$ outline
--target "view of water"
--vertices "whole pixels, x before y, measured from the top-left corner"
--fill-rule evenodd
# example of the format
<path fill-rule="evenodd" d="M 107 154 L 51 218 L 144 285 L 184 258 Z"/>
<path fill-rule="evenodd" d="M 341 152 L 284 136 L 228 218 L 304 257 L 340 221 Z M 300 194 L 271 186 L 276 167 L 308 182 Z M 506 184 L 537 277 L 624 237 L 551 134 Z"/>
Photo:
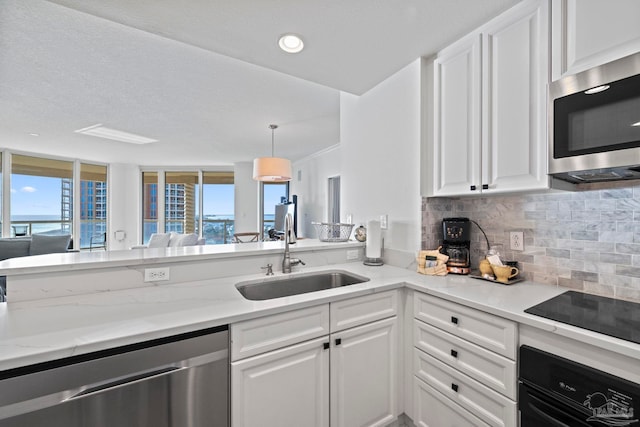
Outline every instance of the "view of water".
<path fill-rule="evenodd" d="M 59 215 L 13 215 L 10 220 L 15 231 L 11 234 L 19 235 L 23 233 L 32 234 L 72 234 L 70 223 L 63 223 Z M 203 230 L 202 234 L 207 244 L 213 244 L 230 243 L 234 232 L 234 214 L 206 214 L 203 219 Z M 87 220 L 80 223 L 80 248 L 89 248 L 91 237 L 106 232 L 106 220 Z M 157 222 L 152 221 L 144 223 L 143 242 L 148 242 L 150 235 L 157 232 Z M 169 221 L 167 223 L 167 230 L 180 233 L 184 233 L 184 224 L 182 220 Z M 265 231 L 272 227 L 275 214 L 266 214 L 265 219 Z"/>

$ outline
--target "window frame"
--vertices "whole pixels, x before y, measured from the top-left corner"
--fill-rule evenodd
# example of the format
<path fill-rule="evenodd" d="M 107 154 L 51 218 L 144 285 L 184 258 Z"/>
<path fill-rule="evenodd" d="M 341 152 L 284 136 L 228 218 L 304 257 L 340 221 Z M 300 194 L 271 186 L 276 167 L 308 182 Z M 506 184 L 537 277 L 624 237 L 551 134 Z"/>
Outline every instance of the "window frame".
<path fill-rule="evenodd" d="M 3 238 L 11 236 L 11 191 L 12 159 L 14 155 L 37 158 L 47 160 L 68 162 L 72 164 L 72 191 L 73 197 L 72 206 L 73 211 L 72 220 L 72 236 L 80 236 L 80 224 L 81 220 L 80 203 L 80 170 L 81 164 L 86 164 L 106 167 L 106 178 L 107 186 L 106 199 L 107 207 L 111 196 L 111 190 L 108 184 L 110 173 L 110 164 L 97 161 L 36 153 L 17 150 L 4 149 L 0 151 L 2 165 L 0 173 L 2 178 L 2 191 L 0 195 L 2 218 L 1 234 Z M 81 249 L 80 238 L 72 239 L 72 249 Z M 109 219 L 109 213 L 107 210 L 107 215 L 106 222 L 108 231 Z"/>
<path fill-rule="evenodd" d="M 166 173 L 181 173 L 192 174 L 197 173 L 197 199 L 198 205 L 195 210 L 198 216 L 197 229 L 198 227 L 198 238 L 204 238 L 203 231 L 204 224 L 203 219 L 204 194 L 205 176 L 207 173 L 220 174 L 227 177 L 231 176 L 232 183 L 235 185 L 235 170 L 227 168 L 185 167 L 165 167 L 161 168 L 155 167 L 139 167 L 142 186 L 144 185 L 143 173 L 157 173 L 158 178 L 156 195 L 158 216 L 157 227 L 158 233 L 165 232 L 159 230 L 166 230 Z M 139 220 L 142 225 L 140 231 L 139 237 L 144 244 L 144 192 L 141 186 L 141 208 Z M 160 191 L 161 187 L 164 190 Z"/>

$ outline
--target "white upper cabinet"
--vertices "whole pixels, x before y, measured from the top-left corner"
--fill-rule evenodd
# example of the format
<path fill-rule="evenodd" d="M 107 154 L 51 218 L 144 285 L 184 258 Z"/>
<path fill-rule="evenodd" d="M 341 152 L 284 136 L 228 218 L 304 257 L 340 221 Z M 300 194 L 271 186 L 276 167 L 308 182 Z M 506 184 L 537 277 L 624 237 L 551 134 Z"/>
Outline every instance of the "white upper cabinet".
<path fill-rule="evenodd" d="M 549 13 L 547 0 L 530 3 L 521 8 L 513 9 L 488 25 L 483 32 L 483 133 L 482 184 L 489 186 L 482 191 L 505 192 L 548 188 L 547 165 L 547 145 L 546 94 L 549 78 L 548 29 Z"/>
<path fill-rule="evenodd" d="M 556 80 L 565 75 L 570 75 L 614 60 L 640 51 L 640 26 L 638 22 L 640 15 L 640 0 L 553 0 L 552 5 L 552 79 Z"/>
<path fill-rule="evenodd" d="M 433 195 L 465 194 L 469 192 L 471 187 L 480 183 L 481 115 L 481 34 L 472 34 L 441 52 L 434 62 L 434 112 L 433 183 Z"/>
<path fill-rule="evenodd" d="M 529 0 L 517 5 L 471 34 L 440 52 L 434 62 L 434 118 L 433 157 L 425 167 L 433 172 L 430 196 L 452 196 L 521 191 L 548 188 L 546 122 L 546 88 L 549 78 L 549 1 Z"/>

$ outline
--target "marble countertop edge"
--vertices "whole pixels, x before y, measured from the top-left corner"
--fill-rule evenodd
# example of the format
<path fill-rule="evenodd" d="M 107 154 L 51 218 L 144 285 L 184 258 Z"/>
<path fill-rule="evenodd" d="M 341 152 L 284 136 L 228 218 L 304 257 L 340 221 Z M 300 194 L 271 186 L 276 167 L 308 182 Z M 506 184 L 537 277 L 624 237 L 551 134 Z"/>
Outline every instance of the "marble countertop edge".
<path fill-rule="evenodd" d="M 524 309 L 562 293 L 569 289 L 525 281 L 506 286 L 462 276 L 449 275 L 444 277 L 424 276 L 409 270 L 392 266 L 370 267 L 354 262 L 305 269 L 294 274 L 326 270 L 344 270 L 371 278 L 368 282 L 340 288 L 263 301 L 250 301 L 243 298 L 234 286 L 238 282 L 265 277 L 263 274 L 231 277 L 145 288 L 141 288 L 30 301 L 0 304 L 0 371 L 33 364 L 213 327 L 277 313 L 388 290 L 406 287 L 502 317 L 526 325 L 593 345 L 640 360 L 640 345 L 539 317 L 524 313 Z"/>

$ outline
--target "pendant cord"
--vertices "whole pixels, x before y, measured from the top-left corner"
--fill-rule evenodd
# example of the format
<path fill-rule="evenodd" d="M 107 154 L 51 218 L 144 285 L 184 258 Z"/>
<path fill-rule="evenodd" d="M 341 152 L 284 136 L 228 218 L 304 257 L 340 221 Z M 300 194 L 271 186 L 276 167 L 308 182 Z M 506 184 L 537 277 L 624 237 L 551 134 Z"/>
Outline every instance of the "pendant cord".
<path fill-rule="evenodd" d="M 269 126 L 272 131 L 272 158 L 275 157 L 274 154 L 274 130 L 278 128 L 278 125 L 272 124 L 269 125 Z"/>

